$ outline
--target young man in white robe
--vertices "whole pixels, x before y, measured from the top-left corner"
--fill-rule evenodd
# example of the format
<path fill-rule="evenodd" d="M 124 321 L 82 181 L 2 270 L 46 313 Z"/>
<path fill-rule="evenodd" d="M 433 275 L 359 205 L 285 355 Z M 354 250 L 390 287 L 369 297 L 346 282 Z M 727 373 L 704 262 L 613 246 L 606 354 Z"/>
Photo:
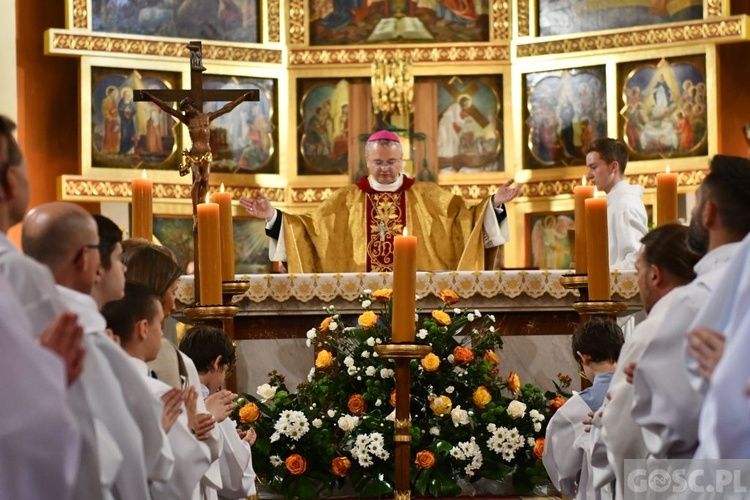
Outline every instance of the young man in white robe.
<path fill-rule="evenodd" d="M 183 406 L 183 391 L 172 387 L 154 378 L 146 362 L 156 358 L 161 345 L 164 314 L 159 297 L 147 286 L 135 284 L 127 284 L 123 299 L 105 304 L 102 313 L 107 321 L 107 325 L 120 340 L 122 348 L 128 353 L 136 371 L 143 377 L 152 393 L 164 403 L 162 412 L 157 415 L 168 437 L 169 449 L 174 465 L 172 472 L 169 477 L 161 481 L 153 481 L 150 486 L 153 500 L 161 499 L 182 500 L 198 497 L 199 482 L 211 464 L 189 426 L 188 415 L 195 412 L 195 399 L 197 395 L 192 388 L 185 389 L 195 394 L 185 393 L 186 402 Z"/>
<path fill-rule="evenodd" d="M 255 440 L 255 433 L 252 429 L 240 440 L 235 423 L 228 416 L 234 407 L 235 394 L 221 389 L 226 376 L 235 363 L 235 349 L 230 338 L 222 329 L 206 326 L 196 326 L 187 331 L 180 343 L 180 350 L 192 359 L 198 371 L 201 383 L 202 396 L 206 398 L 209 411 L 213 411 L 224 439 L 224 446 L 219 460 L 223 486 L 218 491 L 219 498 L 236 499 L 245 498 L 255 494 L 255 475 L 252 463 L 251 446 Z"/>
<path fill-rule="evenodd" d="M 40 205 L 27 215 L 22 232 L 22 243 L 25 253 L 49 267 L 58 285 L 58 291 L 67 309 L 77 314 L 84 331 L 83 341 L 86 351 L 85 366 L 79 378 L 69 390 L 69 403 L 80 424 L 83 437 L 82 458 L 74 498 L 89 499 L 105 499 L 112 498 L 141 500 L 148 497 L 148 472 L 157 470 L 165 437 L 153 408 L 161 408 L 161 402 L 152 396 L 123 351 L 105 334 L 106 324 L 90 294 L 99 273 L 99 241 L 96 223 L 90 214 L 77 205 L 61 202 Z"/>
<path fill-rule="evenodd" d="M 624 339 L 621 329 L 611 320 L 596 317 L 580 326 L 572 336 L 572 350 L 588 380 L 592 380 L 593 385 L 574 395 L 560 407 L 549 421 L 546 433 L 543 461 L 551 481 L 563 495 L 584 500 L 602 498 L 601 494 L 593 488 L 590 466 L 590 442 L 589 435 L 584 428 L 583 421 L 589 413 L 597 411 L 602 404 L 609 386 Z"/>
<path fill-rule="evenodd" d="M 675 321 L 673 307 L 677 303 L 674 297 L 680 287 L 690 282 L 694 277 L 693 267 L 701 256 L 688 248 L 686 227 L 675 224 L 668 224 L 655 229 L 642 238 L 642 248 L 636 260 L 640 296 L 648 315 L 646 319 L 637 325 L 632 335 L 625 340 L 618 361 L 618 365 L 609 388 L 610 398 L 601 408 L 601 432 L 593 446 L 593 462 L 597 464 L 606 463 L 608 468 L 600 467 L 600 480 L 616 480 L 616 498 L 622 498 L 623 488 L 626 483 L 624 475 L 624 459 L 646 458 L 648 454 L 640 430 L 630 414 L 632 399 L 632 386 L 627 382 L 624 369 L 630 363 L 638 360 L 650 339 L 667 323 Z M 602 458 L 606 453 L 606 462 Z"/>
<path fill-rule="evenodd" d="M 688 286 L 679 291 L 680 297 L 672 312 L 672 317 L 649 343 L 636 366 L 633 381 L 634 392 L 632 414 L 635 420 L 642 428 L 643 437 L 650 452 L 656 458 L 692 458 L 698 444 L 698 423 L 704 397 L 694 390 L 688 376 L 685 354 L 688 333 L 691 323 L 708 301 L 712 293 L 720 288 L 726 267 L 738 250 L 741 242 L 750 229 L 750 161 L 741 158 L 718 155 L 712 159 L 710 171 L 699 188 L 690 226 L 690 245 L 695 249 L 708 249 L 707 253 L 695 267 L 697 278 Z"/>

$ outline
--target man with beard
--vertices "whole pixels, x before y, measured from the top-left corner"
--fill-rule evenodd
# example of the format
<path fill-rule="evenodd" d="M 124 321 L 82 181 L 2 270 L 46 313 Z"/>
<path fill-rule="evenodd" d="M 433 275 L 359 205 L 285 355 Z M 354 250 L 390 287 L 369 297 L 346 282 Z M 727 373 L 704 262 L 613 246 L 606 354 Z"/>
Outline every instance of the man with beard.
<path fill-rule="evenodd" d="M 649 451 L 655 458 L 692 458 L 698 444 L 698 424 L 704 397 L 691 386 L 686 363 L 687 334 L 692 319 L 699 314 L 713 293 L 722 287 L 727 266 L 738 251 L 741 241 L 750 230 L 750 161 L 743 158 L 718 155 L 713 158 L 709 172 L 698 190 L 689 231 L 689 243 L 693 249 L 709 251 L 695 266 L 697 278 L 679 291 L 680 297 L 675 303 L 675 309 L 669 320 L 664 322 L 636 365 L 633 378 L 634 392 L 633 418 L 641 427 L 644 440 Z"/>

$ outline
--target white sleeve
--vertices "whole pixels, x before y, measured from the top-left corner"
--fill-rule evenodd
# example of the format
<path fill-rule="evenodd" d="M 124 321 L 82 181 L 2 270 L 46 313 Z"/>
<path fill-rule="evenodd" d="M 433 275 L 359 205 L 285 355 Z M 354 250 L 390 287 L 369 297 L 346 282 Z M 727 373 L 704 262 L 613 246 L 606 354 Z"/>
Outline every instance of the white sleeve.
<path fill-rule="evenodd" d="M 553 484 L 564 495 L 571 498 L 576 496 L 577 484 L 585 458 L 584 449 L 574 446 L 580 435 L 584 433 L 582 420 L 586 417 L 588 407 L 579 396 L 574 396 L 563 405 L 553 416 L 550 420 L 546 431 L 543 463 Z M 578 405 L 582 404 L 585 410 Z"/>
<path fill-rule="evenodd" d="M 635 269 L 635 261 L 639 250 L 641 246 L 640 240 L 648 231 L 647 221 L 644 218 L 642 213 L 643 209 L 642 207 L 628 207 L 615 215 L 615 220 L 614 229 L 615 233 L 614 238 L 617 243 L 617 254 L 614 262 L 610 262 L 611 269 L 631 270 Z"/>
<path fill-rule="evenodd" d="M 251 450 L 249 444 L 239 438 L 234 421 L 228 418 L 219 424 L 224 440 L 224 447 L 220 459 L 220 463 L 222 482 L 222 487 L 219 491 L 219 495 L 223 498 L 236 499 L 243 499 L 256 493 L 255 484 L 256 475 L 253 468 Z"/>
<path fill-rule="evenodd" d="M 499 224 L 496 216 L 504 211 L 504 207 L 495 208 L 490 200 L 485 211 L 483 222 L 484 236 L 484 244 L 485 248 L 493 248 L 506 243 L 510 240 L 509 229 L 509 225 L 507 217 Z"/>
<path fill-rule="evenodd" d="M 287 256 L 285 247 L 284 228 L 284 221 L 282 217 L 279 235 L 279 240 L 269 237 L 269 259 L 273 262 L 286 262 Z M 279 211 L 275 209 L 274 215 L 271 220 L 266 223 L 266 229 L 271 229 L 279 216 Z"/>

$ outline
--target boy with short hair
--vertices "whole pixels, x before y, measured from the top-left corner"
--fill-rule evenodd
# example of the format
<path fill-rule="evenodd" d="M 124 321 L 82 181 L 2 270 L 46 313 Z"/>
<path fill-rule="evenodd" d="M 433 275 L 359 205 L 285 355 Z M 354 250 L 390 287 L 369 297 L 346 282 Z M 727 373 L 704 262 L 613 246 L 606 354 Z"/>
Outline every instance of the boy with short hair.
<path fill-rule="evenodd" d="M 590 466 L 590 438 L 584 427 L 583 421 L 589 413 L 597 411 L 602 405 L 617 364 L 617 360 L 624 340 L 622 331 L 615 321 L 607 318 L 595 317 L 588 322 L 580 326 L 572 336 L 572 351 L 587 378 L 593 382 L 592 386 L 571 397 L 552 417 L 547 428 L 543 461 L 552 482 L 563 495 L 581 499 L 601 497 L 593 488 Z"/>
<path fill-rule="evenodd" d="M 188 330 L 180 343 L 179 350 L 192 359 L 198 371 L 207 408 L 215 416 L 224 439 L 224 445 L 219 460 L 223 487 L 217 491 L 220 498 L 241 499 L 255 494 L 255 478 L 250 447 L 254 442 L 256 436 L 254 430 L 250 429 L 243 439 L 239 437 L 236 425 L 230 418 L 226 418 L 234 407 L 235 394 L 221 389 L 227 374 L 235 364 L 235 348 L 229 336 L 221 329 L 203 325 L 198 325 Z"/>

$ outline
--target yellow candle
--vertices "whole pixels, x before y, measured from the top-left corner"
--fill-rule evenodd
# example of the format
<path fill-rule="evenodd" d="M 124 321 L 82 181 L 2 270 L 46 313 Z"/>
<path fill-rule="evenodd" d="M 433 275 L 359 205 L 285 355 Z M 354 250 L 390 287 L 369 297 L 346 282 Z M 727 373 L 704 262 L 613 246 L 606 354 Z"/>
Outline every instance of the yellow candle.
<path fill-rule="evenodd" d="M 417 238 L 413 236 L 407 236 L 404 230 L 404 235 L 394 237 L 394 246 L 393 287 L 392 326 L 392 343 L 407 342 L 414 342 L 416 305 L 416 262 Z"/>
<path fill-rule="evenodd" d="M 214 193 L 211 197 L 211 201 L 219 205 L 220 223 L 221 257 L 221 273 L 222 281 L 232 281 L 235 277 L 235 265 L 234 242 L 232 218 L 232 209 L 231 205 L 232 197 L 231 193 L 225 192 L 223 182 L 220 188 L 220 192 Z"/>
<path fill-rule="evenodd" d="M 151 241 L 153 232 L 153 207 L 152 203 L 153 197 L 153 188 L 152 181 L 146 178 L 146 171 L 143 169 L 141 178 L 133 179 L 131 184 L 132 198 L 132 207 L 131 238 L 142 238 Z"/>
<path fill-rule="evenodd" d="M 586 228 L 585 221 L 585 200 L 594 197 L 594 186 L 587 186 L 585 175 L 582 179 L 582 185 L 574 187 L 574 191 L 575 211 L 574 215 L 575 225 L 575 270 L 576 274 L 587 274 L 587 268 Z"/>
<path fill-rule="evenodd" d="M 660 173 L 656 175 L 656 185 L 657 199 L 656 206 L 657 226 L 675 222 L 678 220 L 677 213 L 678 202 L 677 197 L 678 174 L 669 172 L 669 166 L 666 166 L 666 173 Z"/>
<path fill-rule="evenodd" d="M 219 221 L 219 204 L 206 202 L 197 205 L 199 260 L 198 264 L 200 276 L 199 303 L 203 305 L 222 305 L 221 252 Z"/>
<path fill-rule="evenodd" d="M 607 201 L 605 197 L 597 198 L 585 199 L 585 213 L 588 281 L 588 292 L 590 300 L 610 300 L 610 282 L 607 216 Z"/>

